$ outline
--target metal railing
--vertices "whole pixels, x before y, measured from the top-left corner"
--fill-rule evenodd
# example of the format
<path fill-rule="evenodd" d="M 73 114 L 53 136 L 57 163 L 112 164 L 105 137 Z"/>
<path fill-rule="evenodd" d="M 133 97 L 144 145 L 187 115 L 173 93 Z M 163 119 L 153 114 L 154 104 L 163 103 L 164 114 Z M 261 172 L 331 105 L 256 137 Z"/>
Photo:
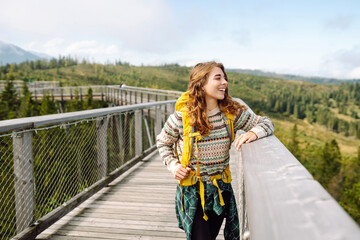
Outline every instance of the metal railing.
<path fill-rule="evenodd" d="M 36 88 L 55 87 L 59 87 L 59 85 L 60 85 L 58 81 L 33 81 L 29 82 L 25 81 L 26 85 L 30 88 Z M 22 80 L 11 80 L 13 84 L 14 87 L 20 91 L 23 86 L 24 81 Z M 7 83 L 7 80 L 0 80 L 0 91 L 2 91 L 5 87 Z"/>
<path fill-rule="evenodd" d="M 0 168 L 1 172 L 0 177 L 0 225 L 0 239 L 32 239 L 49 226 L 109 183 L 156 148 L 155 136 L 161 131 L 162 125 L 174 108 L 175 101 L 171 100 L 122 106 L 68 113 L 0 121 Z"/>
<path fill-rule="evenodd" d="M 248 144 L 244 144 L 241 149 L 238 161 L 238 184 L 239 188 L 238 205 L 241 227 L 240 226 L 241 239 L 262 240 L 302 240 L 306 239 L 317 240 L 356 240 L 360 239 L 360 228 L 355 222 L 319 183 L 311 175 L 305 168 L 274 135 L 272 135 Z M 242 100 L 237 99 L 242 104 L 246 105 Z M 249 111 L 254 112 L 247 106 Z"/>
<path fill-rule="evenodd" d="M 66 87 L 46 86 L 38 87 L 30 86 L 29 90 L 34 98 L 36 100 L 41 98 L 47 94 L 54 100 L 55 98 L 62 101 L 71 100 L 77 98 L 82 101 L 88 93 L 88 89 L 92 89 L 92 97 L 99 98 L 104 101 L 108 101 L 113 103 L 117 105 L 124 105 L 136 103 L 151 102 L 166 100 L 171 99 L 177 99 L 183 92 L 157 89 L 140 88 L 128 86 L 122 88 L 118 85 L 98 85 L 86 86 Z M 22 96 L 22 92 L 21 88 L 16 88 L 18 96 Z"/>

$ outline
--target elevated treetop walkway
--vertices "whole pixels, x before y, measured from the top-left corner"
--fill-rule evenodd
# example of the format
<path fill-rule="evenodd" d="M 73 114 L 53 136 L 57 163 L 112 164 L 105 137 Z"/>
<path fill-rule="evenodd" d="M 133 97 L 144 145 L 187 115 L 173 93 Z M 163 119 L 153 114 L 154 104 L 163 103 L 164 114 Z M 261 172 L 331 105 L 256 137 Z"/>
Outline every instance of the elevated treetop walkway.
<path fill-rule="evenodd" d="M 169 197 L 172 197 L 175 181 L 171 180 L 171 176 L 159 168 L 159 156 L 155 155 L 148 162 L 142 159 L 155 150 L 155 138 L 167 118 L 174 110 L 174 103 L 180 92 L 168 92 L 164 90 L 133 88 L 122 88 L 111 86 L 104 91 L 104 99 L 120 106 L 103 109 L 2 121 L 0 123 L 1 178 L 0 203 L 1 239 L 31 239 L 46 230 L 39 238 L 64 239 L 91 239 L 135 239 L 145 235 L 150 239 L 168 239 L 167 231 L 174 235 L 174 239 L 181 237 L 181 231 L 177 230 L 175 222 L 167 222 L 172 215 Z M 242 239 L 360 239 L 360 230 L 356 224 L 282 144 L 273 135 L 243 146 L 240 152 L 233 153 L 233 164 L 232 174 L 237 177 L 234 183 L 236 190 L 241 223 Z M 159 214 L 152 213 L 141 215 L 145 209 L 158 209 Z M 144 220 L 139 224 L 134 223 L 139 215 L 144 216 Z M 134 165 L 139 167 L 131 173 L 127 171 Z M 116 219 L 120 212 L 126 216 Z M 149 232 L 158 232 L 159 234 L 151 236 Z M 66 233 L 74 234 L 66 238 Z M 130 175 L 123 179 L 124 173 Z M 140 186 L 137 190 L 131 186 Z M 153 219 L 152 224 L 146 221 Z M 115 185 L 114 180 L 120 183 Z"/>

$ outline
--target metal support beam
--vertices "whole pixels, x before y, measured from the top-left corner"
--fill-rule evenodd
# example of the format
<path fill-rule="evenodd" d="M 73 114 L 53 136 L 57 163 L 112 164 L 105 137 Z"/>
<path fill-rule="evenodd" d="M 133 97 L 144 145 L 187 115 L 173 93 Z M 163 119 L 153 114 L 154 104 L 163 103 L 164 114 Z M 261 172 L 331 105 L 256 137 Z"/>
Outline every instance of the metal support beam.
<path fill-rule="evenodd" d="M 142 133 L 142 111 L 140 110 L 136 110 L 135 113 L 135 154 L 136 156 L 140 156 L 141 155 L 143 150 Z"/>
<path fill-rule="evenodd" d="M 98 173 L 98 179 L 102 179 L 102 178 L 106 177 L 107 173 L 108 166 L 107 151 L 107 133 L 108 121 L 107 117 L 102 117 L 104 118 L 99 118 L 96 123 L 96 127 L 97 135 L 96 133 L 97 139 L 97 153 Z"/>
<path fill-rule="evenodd" d="M 145 117 L 143 118 L 144 120 L 146 131 L 148 138 L 150 146 L 150 147 L 154 145 L 153 144 L 151 137 L 150 130 L 148 125 L 147 118 Z"/>
<path fill-rule="evenodd" d="M 33 165 L 32 142 L 32 132 L 24 132 L 22 133 L 14 133 L 13 138 L 14 169 L 15 180 L 15 195 L 16 217 L 16 228 L 18 233 L 20 232 L 30 225 L 34 220 L 34 193 L 33 170 Z"/>
<path fill-rule="evenodd" d="M 156 137 L 159 133 L 160 134 L 162 127 L 162 111 L 161 106 L 157 106 L 155 112 L 156 110 L 155 115 L 155 135 Z"/>

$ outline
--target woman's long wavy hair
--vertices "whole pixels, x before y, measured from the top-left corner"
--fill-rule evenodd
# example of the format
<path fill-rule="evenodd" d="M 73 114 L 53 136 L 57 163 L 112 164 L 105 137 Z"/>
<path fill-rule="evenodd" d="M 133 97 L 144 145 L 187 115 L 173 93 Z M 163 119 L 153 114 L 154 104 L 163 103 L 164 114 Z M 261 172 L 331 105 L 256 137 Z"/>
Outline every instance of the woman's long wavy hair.
<path fill-rule="evenodd" d="M 190 81 L 188 87 L 189 95 L 189 99 L 187 103 L 187 108 L 191 116 L 190 123 L 201 135 L 207 135 L 211 132 L 212 128 L 207 116 L 206 111 L 207 110 L 205 98 L 205 93 L 203 87 L 206 83 L 208 79 L 210 73 L 214 67 L 219 67 L 223 72 L 226 80 L 228 80 L 223 64 L 212 61 L 211 62 L 199 63 L 191 70 L 190 75 Z M 228 92 L 228 87 L 225 92 L 225 96 L 223 100 L 218 100 L 218 104 L 220 109 L 223 113 L 229 113 L 234 115 L 238 114 L 240 110 L 246 110 L 246 107 L 235 101 L 231 97 Z"/>

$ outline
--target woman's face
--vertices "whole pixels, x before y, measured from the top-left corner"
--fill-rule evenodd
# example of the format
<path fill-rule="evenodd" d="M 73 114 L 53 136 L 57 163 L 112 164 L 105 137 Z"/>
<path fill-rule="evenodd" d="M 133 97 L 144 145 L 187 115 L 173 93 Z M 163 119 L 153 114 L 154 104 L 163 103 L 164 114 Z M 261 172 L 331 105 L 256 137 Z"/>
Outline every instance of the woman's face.
<path fill-rule="evenodd" d="M 227 86 L 228 83 L 225 77 L 224 73 L 221 68 L 217 67 L 214 67 L 211 72 L 210 72 L 207 80 L 203 88 L 204 89 L 206 98 L 210 99 L 223 100 L 225 96 L 225 93 Z"/>

